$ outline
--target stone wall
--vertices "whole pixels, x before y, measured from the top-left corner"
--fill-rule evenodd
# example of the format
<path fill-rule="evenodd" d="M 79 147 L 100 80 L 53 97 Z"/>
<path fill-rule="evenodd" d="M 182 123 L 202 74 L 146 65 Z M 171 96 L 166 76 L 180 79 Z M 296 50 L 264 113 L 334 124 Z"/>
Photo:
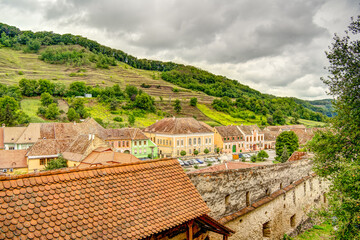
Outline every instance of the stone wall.
<path fill-rule="evenodd" d="M 308 219 L 307 213 L 314 207 L 326 202 L 325 193 L 327 189 L 327 184 L 315 176 L 312 171 L 312 162 L 306 159 L 297 161 L 280 164 L 261 166 L 253 168 L 221 171 L 208 173 L 189 173 L 188 176 L 196 187 L 211 210 L 211 216 L 237 232 L 229 239 L 280 239 L 284 233 L 290 234 L 295 231 L 300 225 Z"/>

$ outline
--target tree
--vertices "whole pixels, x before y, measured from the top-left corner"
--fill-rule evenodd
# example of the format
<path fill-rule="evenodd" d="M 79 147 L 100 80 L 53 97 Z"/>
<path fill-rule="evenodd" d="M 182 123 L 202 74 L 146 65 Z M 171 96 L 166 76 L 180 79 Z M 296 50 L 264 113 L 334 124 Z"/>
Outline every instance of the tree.
<path fill-rule="evenodd" d="M 290 122 L 292 123 L 290 124 L 299 124 L 299 121 L 298 121 L 300 117 L 300 115 L 298 113 L 294 112 L 293 115 L 293 117 Z"/>
<path fill-rule="evenodd" d="M 56 103 L 53 103 L 49 105 L 47 109 L 45 114 L 45 118 L 52 120 L 56 119 L 60 114 L 59 109 Z"/>
<path fill-rule="evenodd" d="M 54 103 L 53 97 L 47 92 L 45 92 L 41 94 L 41 99 L 40 99 L 42 107 L 43 106 L 48 106 L 53 103 Z"/>
<path fill-rule="evenodd" d="M 186 151 L 182 150 L 180 153 L 181 156 L 185 156 L 186 155 Z"/>
<path fill-rule="evenodd" d="M 190 99 L 190 106 L 196 106 L 197 104 L 197 99 L 198 98 L 194 97 Z"/>
<path fill-rule="evenodd" d="M 67 113 L 68 120 L 71 122 L 75 121 L 79 121 L 80 119 L 80 115 L 76 112 L 74 108 L 69 108 L 68 112 Z"/>
<path fill-rule="evenodd" d="M 266 151 L 262 150 L 260 151 L 259 152 L 257 156 L 261 161 L 263 161 L 270 156 L 268 154 Z"/>
<path fill-rule="evenodd" d="M 131 126 L 133 126 L 135 122 L 135 116 L 133 115 L 129 115 L 128 117 L 128 121 Z"/>
<path fill-rule="evenodd" d="M 297 135 L 292 131 L 285 131 L 281 133 L 280 133 L 278 137 L 276 139 L 276 144 L 275 146 L 276 154 L 278 157 L 282 155 L 284 147 L 286 146 L 288 154 L 290 155 L 299 148 L 299 143 Z"/>
<path fill-rule="evenodd" d="M 360 179 L 360 106 L 360 93 L 359 89 L 360 83 L 360 63 L 359 59 L 360 45 L 359 35 L 360 31 L 360 15 L 349 24 L 349 31 L 345 33 L 345 37 L 334 36 L 334 41 L 326 55 L 330 63 L 328 68 L 329 76 L 322 80 L 329 88 L 329 92 L 336 100 L 333 105 L 338 115 L 331 119 L 331 127 L 325 131 L 318 132 L 309 144 L 309 148 L 315 155 L 314 160 L 315 170 L 318 175 L 331 181 L 330 190 L 327 196 L 329 201 L 329 207 L 328 216 L 330 220 L 336 218 L 335 224 L 336 224 L 335 238 L 340 239 L 360 239 L 360 189 L 359 185 Z"/>
<path fill-rule="evenodd" d="M 209 153 L 209 149 L 205 148 L 204 151 L 205 154 L 208 154 Z"/>
<path fill-rule="evenodd" d="M 278 109 L 279 110 L 276 110 L 273 114 L 273 122 L 274 124 L 283 125 L 285 124 L 285 119 L 282 111 Z"/>
<path fill-rule="evenodd" d="M 138 89 L 134 86 L 130 85 L 127 85 L 125 89 L 125 92 L 129 98 L 133 101 L 134 101 L 138 93 Z"/>
<path fill-rule="evenodd" d="M 45 170 L 50 170 L 59 169 L 67 167 L 67 160 L 65 159 L 60 155 L 57 159 L 53 159 L 48 162 L 45 168 Z"/>
<path fill-rule="evenodd" d="M 48 80 L 44 79 L 40 79 L 38 82 L 39 86 L 39 90 L 38 88 L 39 94 L 41 94 L 46 92 L 52 95 L 54 93 L 55 85 Z"/>
<path fill-rule="evenodd" d="M 154 100 L 152 97 L 145 93 L 144 93 L 137 95 L 135 99 L 135 106 L 138 108 L 154 112 L 155 111 Z"/>
<path fill-rule="evenodd" d="M 174 105 L 173 104 L 174 108 L 175 112 L 176 110 L 176 113 L 180 113 L 182 108 L 181 107 L 180 100 L 176 99 Z"/>
<path fill-rule="evenodd" d="M 3 96 L 5 97 L 0 98 L 0 122 L 1 124 L 5 124 L 7 126 L 13 126 L 17 124 L 17 112 L 19 109 L 19 105 L 17 101 L 12 97 L 7 96 Z"/>
<path fill-rule="evenodd" d="M 289 154 L 287 150 L 287 146 L 285 145 L 283 149 L 282 153 L 279 160 L 281 160 L 279 161 L 283 163 L 286 162 L 289 158 Z"/>
<path fill-rule="evenodd" d="M 38 95 L 38 91 L 39 85 L 37 81 L 35 80 L 21 79 L 19 83 L 20 91 L 23 96 L 29 96 L 27 97 L 36 96 Z"/>
<path fill-rule="evenodd" d="M 85 99 L 81 98 L 75 98 L 71 104 L 70 103 L 70 108 L 74 108 L 77 113 L 79 114 L 80 118 L 84 119 L 88 117 L 89 117 L 89 113 L 86 110 L 84 105 L 85 103 Z"/>
<path fill-rule="evenodd" d="M 194 150 L 194 152 L 193 152 L 195 156 L 199 154 L 199 151 L 198 150 Z"/>

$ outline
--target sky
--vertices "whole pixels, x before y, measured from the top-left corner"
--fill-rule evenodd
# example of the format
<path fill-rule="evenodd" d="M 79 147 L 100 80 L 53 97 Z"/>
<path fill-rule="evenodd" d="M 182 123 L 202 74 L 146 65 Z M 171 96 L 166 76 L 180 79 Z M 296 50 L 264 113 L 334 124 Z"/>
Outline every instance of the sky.
<path fill-rule="evenodd" d="M 328 61 L 325 54 L 331 44 L 335 32 L 342 36 L 350 22 L 350 18 L 358 15 L 360 6 L 358 1 L 352 0 L 230 0 L 223 1 L 211 0 L 68 0 L 0 0 L 0 22 L 18 27 L 22 30 L 43 31 L 51 31 L 62 34 L 69 33 L 86 37 L 107 46 L 121 50 L 139 58 L 154 59 L 192 65 L 219 75 L 228 77 L 262 92 L 279 96 L 291 96 L 309 100 L 315 99 L 330 98 L 326 94 L 327 88 L 319 78 L 327 76 Z"/>

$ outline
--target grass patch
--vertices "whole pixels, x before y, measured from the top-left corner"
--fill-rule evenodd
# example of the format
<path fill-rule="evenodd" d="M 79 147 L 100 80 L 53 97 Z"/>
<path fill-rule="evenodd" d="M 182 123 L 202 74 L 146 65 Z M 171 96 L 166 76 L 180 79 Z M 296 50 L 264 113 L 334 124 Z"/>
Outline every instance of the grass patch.
<path fill-rule="evenodd" d="M 328 125 L 327 123 L 314 121 L 311 120 L 299 119 L 300 124 L 302 124 L 306 126 L 307 127 L 324 127 Z"/>
<path fill-rule="evenodd" d="M 318 240 L 331 239 L 332 235 L 333 227 L 328 223 L 324 223 L 320 225 L 314 225 L 313 228 L 310 229 L 301 234 L 294 238 L 294 240 Z"/>
<path fill-rule="evenodd" d="M 21 100 L 21 108 L 30 118 L 30 122 L 39 123 L 46 122 L 46 121 L 38 116 L 37 115 L 36 113 L 38 109 L 41 105 L 40 99 L 28 98 Z"/>
<path fill-rule="evenodd" d="M 260 125 L 261 121 L 260 116 L 256 116 L 256 119 L 247 119 L 235 118 L 225 113 L 210 109 L 206 105 L 202 104 L 197 104 L 197 107 L 202 113 L 216 122 L 222 125 L 229 125 L 234 124 L 232 125 L 246 124 L 244 125 L 256 124 Z"/>

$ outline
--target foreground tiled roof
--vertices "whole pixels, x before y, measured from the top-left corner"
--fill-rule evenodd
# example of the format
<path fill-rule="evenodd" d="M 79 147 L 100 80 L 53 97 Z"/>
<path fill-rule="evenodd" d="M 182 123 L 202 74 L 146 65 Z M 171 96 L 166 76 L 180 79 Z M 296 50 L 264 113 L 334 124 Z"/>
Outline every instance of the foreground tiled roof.
<path fill-rule="evenodd" d="M 13 177 L 0 177 L 0 239 L 12 239 L 16 237 L 23 239 L 31 239 L 35 238 L 54 239 L 62 238 L 69 239 L 140 239 L 171 228 L 211 212 L 176 160 L 156 160 L 115 166 L 86 169 L 61 170 Z"/>
<path fill-rule="evenodd" d="M 200 173 L 211 172 L 215 172 L 225 170 L 231 170 L 245 168 L 250 168 L 260 166 L 256 164 L 245 163 L 241 162 L 228 162 L 225 164 L 226 163 L 216 165 L 202 169 L 193 171 L 190 173 Z"/>
<path fill-rule="evenodd" d="M 0 151 L 0 168 L 14 168 L 12 169 L 21 168 L 27 168 L 27 163 L 26 156 L 27 150 L 2 150 L 4 151 Z"/>
<path fill-rule="evenodd" d="M 200 122 L 193 118 L 165 118 L 161 120 L 160 120 L 143 130 L 145 132 L 149 132 L 169 134 L 181 134 L 202 133 L 212 133 L 211 127 L 206 124 L 202 122 Z"/>

